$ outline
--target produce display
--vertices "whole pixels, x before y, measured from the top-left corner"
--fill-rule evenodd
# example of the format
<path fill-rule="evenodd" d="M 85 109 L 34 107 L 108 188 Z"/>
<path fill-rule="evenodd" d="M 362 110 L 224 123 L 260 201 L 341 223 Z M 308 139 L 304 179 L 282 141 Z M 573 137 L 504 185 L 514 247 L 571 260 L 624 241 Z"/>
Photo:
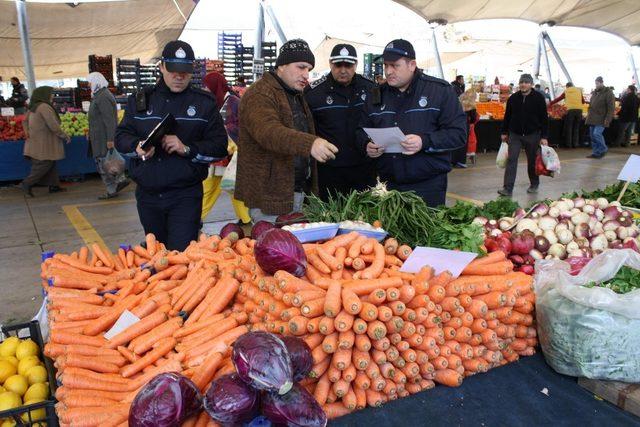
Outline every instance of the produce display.
<path fill-rule="evenodd" d="M 500 250 L 507 254 L 518 270 L 533 275 L 535 260 L 550 259 L 567 259 L 575 275 L 592 258 L 606 249 L 617 249 L 628 248 L 640 252 L 640 228 L 633 222 L 633 213 L 622 208 L 618 202 L 608 202 L 606 198 L 590 199 L 578 197 L 572 199 L 566 198 L 548 203 L 538 203 L 528 212 L 518 208 L 511 216 L 492 221 L 483 216 L 474 219 L 474 223 L 485 226 L 485 247 L 489 252 Z"/>
<path fill-rule="evenodd" d="M 568 111 L 566 106 L 564 104 L 560 104 L 556 103 L 556 104 L 547 107 L 548 112 L 548 116 L 553 119 L 563 119 L 566 115 Z"/>
<path fill-rule="evenodd" d="M 585 287 L 600 287 L 610 289 L 619 294 L 623 294 L 640 289 L 640 271 L 626 266 L 623 266 L 616 274 L 613 278 L 602 282 L 597 282 L 593 281 L 586 284 Z"/>
<path fill-rule="evenodd" d="M 60 115 L 61 123 L 61 128 L 67 135 L 72 136 L 83 136 L 87 134 L 88 130 L 88 118 L 87 114 L 83 113 L 74 113 L 68 112 Z"/>
<path fill-rule="evenodd" d="M 534 353 L 537 342 L 533 315 L 535 299 L 532 277 L 513 271 L 513 264 L 499 251 L 473 261 L 458 279 L 425 266 L 416 275 L 398 271 L 412 249 L 389 238 L 383 244 L 352 231 L 320 244 L 300 244 L 290 232 L 263 226 L 256 241 L 228 230 L 226 237 L 204 235 L 182 252 L 169 252 L 151 235 L 146 235 L 146 247 L 121 248 L 113 254 L 95 244 L 68 255 L 56 254 L 42 263 L 43 288 L 47 291 L 51 338 L 44 351 L 55 361 L 59 380 L 57 414 L 63 424 L 116 425 L 143 415 L 149 406 L 166 405 L 167 419 L 182 421 L 189 413 L 176 412 L 180 405 L 175 389 L 164 387 L 162 374 L 175 373 L 191 381 L 203 396 L 205 410 L 184 420 L 185 425 L 207 425 L 224 405 L 218 386 L 230 387 L 241 397 L 236 402 L 254 416 L 256 408 L 252 392 L 242 385 L 247 383 L 261 394 L 260 412 L 274 423 L 302 425 L 324 425 L 326 418 L 316 409 L 321 407 L 329 419 L 430 388 L 436 383 L 458 387 L 466 376 L 477 374 Z M 108 339 L 103 336 L 126 310 L 141 319 Z M 285 336 L 300 337 L 308 348 L 289 344 Z M 157 402 L 143 398 L 155 394 Z"/>
<path fill-rule="evenodd" d="M 478 115 L 483 116 L 489 116 L 495 120 L 503 120 L 505 113 L 505 105 L 500 102 L 476 102 L 476 108 Z"/>
<path fill-rule="evenodd" d="M 9 141 L 24 140 L 26 137 L 23 127 L 24 115 L 8 117 L 0 117 L 0 141 Z"/>
<path fill-rule="evenodd" d="M 604 198 L 608 200 L 617 200 L 625 183 L 619 181 L 618 183 L 610 185 L 602 189 L 595 190 L 590 192 L 588 191 L 582 190 L 578 193 L 573 193 L 565 195 L 565 197 L 574 198 L 579 196 L 584 198 L 593 199 Z M 624 206 L 637 209 L 640 209 L 640 184 L 636 183 L 630 183 L 620 202 Z"/>

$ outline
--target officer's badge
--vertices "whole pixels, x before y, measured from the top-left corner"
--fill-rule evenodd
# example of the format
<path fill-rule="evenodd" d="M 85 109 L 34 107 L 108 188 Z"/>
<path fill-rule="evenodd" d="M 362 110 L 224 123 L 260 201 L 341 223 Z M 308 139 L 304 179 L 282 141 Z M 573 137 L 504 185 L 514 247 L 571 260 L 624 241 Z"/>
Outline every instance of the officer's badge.
<path fill-rule="evenodd" d="M 343 56 L 348 56 L 349 54 L 349 52 L 347 48 L 345 47 L 343 47 L 340 52 L 340 55 Z"/>
<path fill-rule="evenodd" d="M 195 116 L 196 112 L 196 110 L 194 106 L 189 106 L 187 111 L 187 115 L 190 117 L 191 117 Z"/>
<path fill-rule="evenodd" d="M 388 49 L 393 49 L 394 47 L 394 46 L 393 42 L 391 42 L 385 47 Z"/>
<path fill-rule="evenodd" d="M 332 97 L 331 96 L 327 96 L 326 100 L 326 104 L 330 105 L 334 102 Z"/>
<path fill-rule="evenodd" d="M 364 102 L 366 99 L 366 93 L 363 92 L 361 95 L 361 98 Z"/>
<path fill-rule="evenodd" d="M 182 59 L 186 58 L 186 52 L 181 48 L 179 48 L 175 53 L 175 57 L 178 58 Z"/>
<path fill-rule="evenodd" d="M 423 97 L 421 97 L 418 103 L 420 107 L 426 107 L 428 103 L 427 99 L 424 95 Z"/>

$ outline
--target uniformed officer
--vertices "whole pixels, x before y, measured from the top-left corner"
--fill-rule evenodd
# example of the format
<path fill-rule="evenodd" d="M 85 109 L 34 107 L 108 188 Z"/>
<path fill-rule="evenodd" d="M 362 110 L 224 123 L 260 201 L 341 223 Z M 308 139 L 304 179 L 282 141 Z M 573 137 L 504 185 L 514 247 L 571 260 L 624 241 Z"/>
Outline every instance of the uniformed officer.
<path fill-rule="evenodd" d="M 368 156 L 376 159 L 376 169 L 381 180 L 387 182 L 387 188 L 402 191 L 414 191 L 423 198 L 428 205 L 434 207 L 445 203 L 447 184 L 447 173 L 451 170 L 450 152 L 466 145 L 466 118 L 454 90 L 448 82 L 425 74 L 417 68 L 414 48 L 407 40 L 397 39 L 386 45 L 383 54 L 386 83 L 373 89 L 365 104 L 360 124 L 360 128 L 384 128 L 398 127 L 407 137 L 401 144 L 403 153 L 385 153 L 385 147 L 372 143 L 362 129 L 358 131 L 359 146 Z"/>
<path fill-rule="evenodd" d="M 372 161 L 356 145 L 356 132 L 364 103 L 371 88 L 375 86 L 373 82 L 356 73 L 357 53 L 355 48 L 348 44 L 337 44 L 332 50 L 330 58 L 330 73 L 312 83 L 305 91 L 305 97 L 313 115 L 317 134 L 338 147 L 339 151 L 335 159 L 318 165 L 319 196 L 325 201 L 330 193 L 338 193 L 347 194 L 354 190 L 360 191 L 375 185 L 375 172 Z"/>
<path fill-rule="evenodd" d="M 125 115 L 117 130 L 115 141 L 118 151 L 132 154 L 129 172 L 131 177 L 137 184 L 136 197 L 139 216 L 146 233 L 152 233 L 171 250 L 184 250 L 191 240 L 196 240 L 198 235 L 203 193 L 202 182 L 207 176 L 209 162 L 227 157 L 227 135 L 214 98 L 210 93 L 190 86 L 193 70 L 194 52 L 190 45 L 181 41 L 171 41 L 164 47 L 160 69 L 163 78 L 152 88 L 131 96 L 128 101 Z M 144 151 L 139 145 L 169 112 L 175 117 L 176 125 L 171 134 L 164 137 L 161 146 Z"/>

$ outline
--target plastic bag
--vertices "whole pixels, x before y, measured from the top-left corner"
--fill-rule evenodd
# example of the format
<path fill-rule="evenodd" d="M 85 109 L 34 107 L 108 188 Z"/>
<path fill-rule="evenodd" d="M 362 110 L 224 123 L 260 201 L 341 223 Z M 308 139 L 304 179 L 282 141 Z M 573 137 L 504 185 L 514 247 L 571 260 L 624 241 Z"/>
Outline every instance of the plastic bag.
<path fill-rule="evenodd" d="M 547 176 L 552 177 L 554 176 L 554 172 L 549 171 L 545 166 L 542 159 L 541 151 L 539 150 L 537 153 L 535 163 L 535 172 L 537 176 Z"/>
<path fill-rule="evenodd" d="M 559 157 L 552 147 L 542 145 L 541 148 L 541 152 L 542 160 L 546 169 L 552 172 L 559 173 L 561 169 L 561 165 Z"/>
<path fill-rule="evenodd" d="M 109 174 L 114 176 L 118 176 L 124 173 L 125 167 L 125 163 L 124 159 L 120 154 L 115 148 L 112 148 L 107 151 L 103 165 L 105 172 Z"/>
<path fill-rule="evenodd" d="M 508 159 L 508 145 L 506 142 L 502 142 L 498 152 L 498 154 L 496 158 L 496 166 L 503 169 L 506 168 Z"/>
<path fill-rule="evenodd" d="M 640 270 L 640 254 L 628 249 L 624 250 L 608 250 L 597 256 L 574 277 L 569 274 L 570 267 L 566 262 L 548 260 L 536 262 L 535 290 L 536 294 L 536 311 L 539 339 L 547 363 L 559 373 L 579 377 L 630 382 L 640 382 L 640 358 L 638 354 L 640 347 L 640 290 L 618 295 L 610 289 L 597 287 L 589 288 L 582 286 L 591 282 L 601 282 L 611 279 L 623 265 Z"/>
<path fill-rule="evenodd" d="M 237 150 L 233 155 L 228 165 L 227 165 L 221 181 L 221 189 L 225 191 L 230 191 L 232 192 L 235 188 L 236 175 L 237 167 Z"/>

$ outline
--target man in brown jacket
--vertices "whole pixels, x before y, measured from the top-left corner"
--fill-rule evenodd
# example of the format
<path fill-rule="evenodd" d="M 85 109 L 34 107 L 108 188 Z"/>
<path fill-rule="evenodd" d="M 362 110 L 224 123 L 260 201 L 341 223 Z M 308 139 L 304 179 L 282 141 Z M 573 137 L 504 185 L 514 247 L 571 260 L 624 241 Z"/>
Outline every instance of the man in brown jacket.
<path fill-rule="evenodd" d="M 253 221 L 264 220 L 274 221 L 276 216 L 294 211 L 300 211 L 305 191 L 314 190 L 317 185 L 315 167 L 309 156 L 322 163 L 334 158 L 339 149 L 324 139 L 316 137 L 312 115 L 302 93 L 308 83 L 309 71 L 315 66 L 315 57 L 304 40 L 296 39 L 287 42 L 281 47 L 274 72 L 267 73 L 247 90 L 240 103 L 239 114 L 240 133 L 238 145 L 238 164 L 234 197 L 244 202 L 250 209 L 250 215 Z M 313 184 L 309 187 L 309 177 Z"/>
<path fill-rule="evenodd" d="M 586 125 L 590 126 L 590 133 L 592 148 L 592 153 L 587 158 L 599 159 L 605 156 L 606 152 L 608 151 L 603 134 L 605 128 L 609 127 L 613 119 L 615 108 L 615 96 L 612 90 L 604 85 L 602 77 L 597 77 L 595 81 L 596 89 L 592 92 L 586 121 Z"/>

